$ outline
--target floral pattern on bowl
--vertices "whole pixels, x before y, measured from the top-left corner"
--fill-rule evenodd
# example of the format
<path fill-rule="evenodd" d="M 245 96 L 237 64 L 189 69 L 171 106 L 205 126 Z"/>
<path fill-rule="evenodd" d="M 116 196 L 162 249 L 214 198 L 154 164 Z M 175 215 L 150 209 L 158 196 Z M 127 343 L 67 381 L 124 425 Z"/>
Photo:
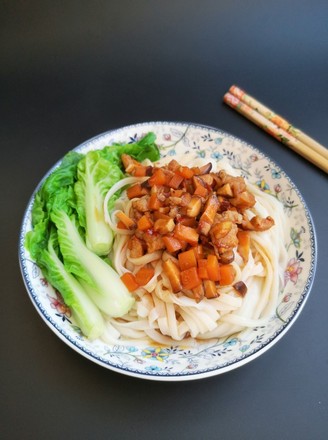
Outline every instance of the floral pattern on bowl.
<path fill-rule="evenodd" d="M 63 341 L 88 359 L 114 371 L 141 378 L 159 380 L 191 380 L 216 375 L 236 368 L 252 360 L 266 351 L 284 335 L 298 316 L 308 296 L 313 280 L 316 261 L 316 245 L 313 225 L 309 212 L 301 195 L 295 186 L 280 168 L 260 151 L 241 140 L 218 129 L 194 124 L 167 122 L 151 122 L 133 125 L 99 135 L 77 147 L 76 151 L 85 152 L 118 142 L 133 142 L 149 131 L 155 131 L 162 156 L 174 157 L 179 154 L 186 154 L 190 159 L 201 158 L 219 162 L 224 159 L 240 174 L 256 185 L 263 191 L 280 200 L 290 221 L 289 241 L 285 243 L 289 258 L 287 266 L 284 270 L 284 285 L 280 295 L 275 314 L 265 326 L 257 327 L 229 338 L 199 343 L 187 348 L 182 342 L 168 347 L 150 343 L 144 344 L 135 341 L 123 342 L 118 345 L 109 345 L 99 340 L 91 342 L 83 336 L 80 330 L 71 319 L 71 313 L 61 297 L 45 280 L 40 269 L 31 259 L 24 246 L 24 236 L 31 227 L 31 209 L 34 195 L 33 194 L 23 219 L 19 245 L 19 256 L 22 274 L 29 295 L 38 312 L 47 324 Z"/>

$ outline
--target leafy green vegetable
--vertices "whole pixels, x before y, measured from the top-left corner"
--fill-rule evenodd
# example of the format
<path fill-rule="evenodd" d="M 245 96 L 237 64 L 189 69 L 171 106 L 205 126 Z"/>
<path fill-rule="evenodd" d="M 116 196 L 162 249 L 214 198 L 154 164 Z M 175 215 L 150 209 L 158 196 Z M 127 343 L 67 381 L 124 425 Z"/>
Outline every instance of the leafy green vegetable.
<path fill-rule="evenodd" d="M 122 316 L 127 313 L 134 303 L 134 299 L 111 266 L 108 257 L 113 238 L 112 232 L 104 221 L 103 204 L 107 191 L 124 176 L 122 170 L 121 154 L 125 153 L 140 161 L 146 158 L 155 161 L 159 159 L 159 151 L 155 143 L 155 135 L 149 132 L 144 138 L 135 143 L 109 146 L 101 150 L 91 151 L 85 155 L 74 151 L 67 154 L 57 168 L 48 176 L 35 196 L 32 211 L 32 230 L 26 234 L 25 245 L 51 285 L 61 293 L 66 305 L 70 307 L 73 317 L 85 335 L 91 339 L 101 336 L 105 329 L 104 314 L 114 317 Z M 116 193 L 108 203 L 108 209 L 112 209 L 113 203 L 120 193 Z"/>
<path fill-rule="evenodd" d="M 25 244 L 31 255 L 41 269 L 44 275 L 51 285 L 60 292 L 66 305 L 71 309 L 73 318 L 82 331 L 88 338 L 93 339 L 100 337 L 103 333 L 105 329 L 104 319 L 99 310 L 92 301 L 75 277 L 66 270 L 62 261 L 58 244 L 58 238 L 56 229 L 50 219 L 50 213 L 46 207 L 50 208 L 50 199 L 52 202 L 52 207 L 58 210 L 60 208 L 71 212 L 73 211 L 72 204 L 74 193 L 71 186 L 63 186 L 59 192 L 60 185 L 54 184 L 55 181 L 60 181 L 65 174 L 66 178 L 71 172 L 64 173 L 65 163 L 63 167 L 59 167 L 52 175 L 48 177 L 40 191 L 36 194 L 32 212 L 32 223 L 35 227 L 27 233 Z"/>
<path fill-rule="evenodd" d="M 89 151 L 82 160 L 78 163 L 77 181 L 74 187 L 77 200 L 77 204 L 76 208 L 78 213 L 80 225 L 85 228 L 86 236 L 86 243 L 89 249 L 99 255 L 107 255 L 111 249 L 113 238 L 113 233 L 104 218 L 104 209 L 103 205 L 106 194 L 111 187 L 117 182 L 122 179 L 123 174 L 119 166 L 112 163 L 102 156 L 101 151 L 98 150 L 94 151 Z"/>
<path fill-rule="evenodd" d="M 138 141 L 134 143 L 126 144 L 113 144 L 112 146 L 108 146 L 103 149 L 101 154 L 113 163 L 122 166 L 121 157 L 122 154 L 127 154 L 140 162 L 146 159 L 148 159 L 154 162 L 160 159 L 160 155 L 159 150 L 156 144 L 155 145 L 156 135 L 152 132 L 150 132 Z"/>
<path fill-rule="evenodd" d="M 88 289 L 88 293 L 96 305 L 106 314 L 113 317 L 121 316 L 127 313 L 134 303 L 134 299 L 120 279 L 119 275 L 104 261 L 98 256 L 87 248 L 78 231 L 74 215 L 70 217 L 63 210 L 57 212 L 53 212 L 51 217 L 55 224 L 58 230 L 58 238 L 66 269 L 85 282 L 84 287 Z"/>
<path fill-rule="evenodd" d="M 84 156 L 83 154 L 72 151 L 65 155 L 59 167 L 54 170 L 47 178 L 41 188 L 40 193 L 43 200 L 51 200 L 52 197 L 56 196 L 57 192 L 61 190 L 64 187 L 68 187 L 73 185 L 76 180 L 77 172 L 77 166 L 79 162 Z"/>
<path fill-rule="evenodd" d="M 59 256 L 57 233 L 53 226 L 49 233 L 48 226 L 48 220 L 41 222 L 31 231 L 27 235 L 27 246 L 30 250 L 32 256 L 36 261 L 42 270 L 44 275 L 53 287 L 60 292 L 66 305 L 71 309 L 73 318 L 82 331 L 88 338 L 93 339 L 100 337 L 103 333 L 105 329 L 104 319 L 99 310 L 92 301 L 75 277 L 66 270 Z"/>

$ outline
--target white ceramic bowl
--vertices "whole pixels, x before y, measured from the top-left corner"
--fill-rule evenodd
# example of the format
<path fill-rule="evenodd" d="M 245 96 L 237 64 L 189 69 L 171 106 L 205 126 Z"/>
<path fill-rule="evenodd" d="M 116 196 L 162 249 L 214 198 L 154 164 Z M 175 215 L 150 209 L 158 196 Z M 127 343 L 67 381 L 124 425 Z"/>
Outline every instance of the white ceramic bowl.
<path fill-rule="evenodd" d="M 155 132 L 162 156 L 174 156 L 181 153 L 187 154 L 192 158 L 202 158 L 219 161 L 225 158 L 231 166 L 253 183 L 282 202 L 290 221 L 289 239 L 285 244 L 288 251 L 288 263 L 285 272 L 285 285 L 279 296 L 276 312 L 265 326 L 258 327 L 249 332 L 226 339 L 199 343 L 196 347 L 190 348 L 178 343 L 169 347 L 152 344 L 140 345 L 132 341 L 109 346 L 100 340 L 89 342 L 71 319 L 70 311 L 53 289 L 46 281 L 37 265 L 33 262 L 24 246 L 24 238 L 27 231 L 31 229 L 31 210 L 34 194 L 32 196 L 23 219 L 19 244 L 19 256 L 22 274 L 29 296 L 40 315 L 46 323 L 65 343 L 90 360 L 104 367 L 120 373 L 145 379 L 175 381 L 198 379 L 223 373 L 244 365 L 262 354 L 271 347 L 286 333 L 298 316 L 307 299 L 314 277 L 316 258 L 316 246 L 314 230 L 310 214 L 301 195 L 295 186 L 282 170 L 271 160 L 259 151 L 243 141 L 218 129 L 195 124 L 164 122 L 150 122 L 130 126 L 107 132 L 92 138 L 76 148 L 80 152 L 101 148 L 114 142 L 131 142 L 150 131 Z"/>

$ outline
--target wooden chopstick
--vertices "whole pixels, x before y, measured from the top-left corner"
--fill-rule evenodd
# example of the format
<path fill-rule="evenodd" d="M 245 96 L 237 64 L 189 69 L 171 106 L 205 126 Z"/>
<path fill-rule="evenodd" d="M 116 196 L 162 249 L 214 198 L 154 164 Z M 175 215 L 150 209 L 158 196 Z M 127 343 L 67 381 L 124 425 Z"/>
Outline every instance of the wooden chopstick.
<path fill-rule="evenodd" d="M 328 150 L 301 131 L 295 128 L 287 121 L 274 113 L 269 109 L 247 94 L 242 90 L 236 86 L 232 86 L 227 94 L 225 94 L 223 99 L 225 103 L 253 122 L 281 142 L 327 173 L 328 173 Z"/>
<path fill-rule="evenodd" d="M 235 96 L 249 106 L 264 116 L 279 127 L 286 131 L 294 137 L 303 143 L 307 145 L 317 152 L 323 156 L 328 159 L 328 149 L 323 146 L 303 132 L 299 129 L 295 127 L 289 122 L 285 119 L 258 101 L 253 97 L 249 95 L 243 90 L 237 86 L 234 85 L 230 87 L 229 92 L 230 93 Z"/>

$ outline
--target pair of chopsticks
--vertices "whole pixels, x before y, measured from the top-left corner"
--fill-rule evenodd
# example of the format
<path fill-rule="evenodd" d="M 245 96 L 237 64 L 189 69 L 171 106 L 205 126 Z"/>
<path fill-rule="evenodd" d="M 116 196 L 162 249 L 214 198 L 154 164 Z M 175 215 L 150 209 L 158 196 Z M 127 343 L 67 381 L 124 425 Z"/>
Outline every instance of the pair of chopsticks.
<path fill-rule="evenodd" d="M 265 131 L 284 144 L 327 173 L 328 173 L 328 149 L 320 144 L 303 132 L 295 127 L 285 119 L 278 115 L 241 89 L 233 84 L 224 96 L 223 100 L 228 105 L 250 120 Z"/>

